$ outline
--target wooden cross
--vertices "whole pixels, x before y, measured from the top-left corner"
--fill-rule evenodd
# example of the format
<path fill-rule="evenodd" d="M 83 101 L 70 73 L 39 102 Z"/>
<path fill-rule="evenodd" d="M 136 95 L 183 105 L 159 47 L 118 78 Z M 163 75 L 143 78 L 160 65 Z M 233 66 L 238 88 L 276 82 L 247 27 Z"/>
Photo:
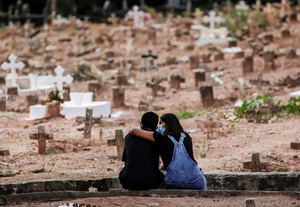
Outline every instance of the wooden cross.
<path fill-rule="evenodd" d="M 76 118 L 76 123 L 81 124 L 86 121 L 86 117 L 78 116 Z M 97 117 L 97 118 L 92 117 L 92 123 L 95 124 L 99 124 L 101 122 L 102 116 L 101 117 Z"/>
<path fill-rule="evenodd" d="M 260 163 L 259 153 L 253 153 L 252 156 L 252 160 L 249 162 L 244 162 L 243 164 L 243 168 L 246 169 L 250 169 L 252 173 L 253 172 L 258 172 L 262 170 L 262 169 L 266 169 L 267 167 L 267 163 L 261 162 Z"/>
<path fill-rule="evenodd" d="M 152 89 L 152 96 L 154 96 L 152 97 L 157 96 L 158 91 L 162 91 L 163 92 L 165 91 L 165 87 L 159 85 L 164 79 L 157 77 L 153 77 L 151 81 L 152 82 L 147 82 L 146 85 L 146 87 L 148 87 Z"/>
<path fill-rule="evenodd" d="M 170 79 L 170 86 L 171 88 L 180 89 L 180 84 L 185 82 L 185 78 L 184 78 L 178 74 L 171 74 Z"/>
<path fill-rule="evenodd" d="M 147 71 L 151 70 L 156 69 L 154 66 L 154 59 L 156 59 L 159 57 L 155 55 L 153 55 L 151 49 L 150 51 L 149 49 L 148 54 L 144 54 L 141 56 L 144 60 L 145 58 L 145 66 L 144 70 Z"/>
<path fill-rule="evenodd" d="M 53 140 L 53 134 L 46 134 L 45 131 L 45 127 L 43 126 L 38 126 L 38 133 L 34 134 L 30 134 L 29 137 L 31 139 L 39 140 L 38 141 L 39 154 L 45 155 L 46 153 L 46 140 Z"/>
<path fill-rule="evenodd" d="M 222 122 L 214 122 L 212 117 L 210 117 L 206 120 L 208 121 L 200 121 L 198 124 L 198 126 L 203 127 L 207 129 L 207 139 L 209 139 L 213 138 L 213 129 L 215 128 L 219 128 L 223 126 Z"/>
<path fill-rule="evenodd" d="M 125 140 L 123 135 L 123 131 L 121 130 L 115 130 L 115 139 L 113 139 L 107 140 L 108 147 L 109 146 L 116 146 L 117 150 L 117 156 L 119 160 L 122 160 L 123 150 L 124 150 Z"/>
<path fill-rule="evenodd" d="M 84 129 L 84 138 L 90 138 L 91 136 L 91 130 L 93 122 L 93 120 L 92 115 L 93 111 L 92 109 L 88 109 L 87 107 L 86 112 L 85 122 Z"/>
<path fill-rule="evenodd" d="M 0 156 L 9 156 L 10 154 L 9 150 L 0 149 Z"/>

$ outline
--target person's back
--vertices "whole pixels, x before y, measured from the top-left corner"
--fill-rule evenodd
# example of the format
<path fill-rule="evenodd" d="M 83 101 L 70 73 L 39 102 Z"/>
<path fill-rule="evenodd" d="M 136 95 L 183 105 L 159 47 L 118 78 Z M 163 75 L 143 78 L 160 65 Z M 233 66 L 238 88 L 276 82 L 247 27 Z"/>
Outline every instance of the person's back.
<path fill-rule="evenodd" d="M 140 138 L 130 134 L 125 137 L 125 145 L 123 155 L 123 161 L 125 162 L 125 166 L 122 170 L 119 175 L 120 182 L 124 189 L 139 190 L 150 189 L 159 187 L 163 180 L 163 174 L 158 170 L 159 162 L 159 155 L 157 147 L 155 143 Z M 154 131 L 158 122 L 158 117 L 154 112 L 148 112 L 143 115 L 141 124 L 143 129 L 150 131 Z"/>

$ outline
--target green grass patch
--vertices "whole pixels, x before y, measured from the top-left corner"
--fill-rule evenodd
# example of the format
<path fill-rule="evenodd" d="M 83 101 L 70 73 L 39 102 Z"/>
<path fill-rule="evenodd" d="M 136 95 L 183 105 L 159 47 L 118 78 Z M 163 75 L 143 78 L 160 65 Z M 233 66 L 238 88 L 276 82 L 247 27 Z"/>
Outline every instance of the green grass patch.
<path fill-rule="evenodd" d="M 187 119 L 192 118 L 196 116 L 200 116 L 201 115 L 200 111 L 197 110 L 193 111 L 189 111 L 185 109 L 183 109 L 177 113 L 176 112 L 176 117 L 177 115 L 178 119 Z"/>
<path fill-rule="evenodd" d="M 58 154 L 58 152 L 54 150 L 46 149 L 46 155 L 57 154 Z"/>

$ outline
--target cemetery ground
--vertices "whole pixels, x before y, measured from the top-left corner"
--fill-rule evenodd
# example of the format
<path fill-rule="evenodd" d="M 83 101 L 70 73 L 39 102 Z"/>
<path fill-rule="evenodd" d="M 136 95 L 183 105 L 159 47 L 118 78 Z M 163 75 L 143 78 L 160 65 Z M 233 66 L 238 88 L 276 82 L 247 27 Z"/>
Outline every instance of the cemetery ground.
<path fill-rule="evenodd" d="M 9 150 L 9 156 L 0 156 L 0 184 L 53 179 L 98 179 L 117 176 L 124 164 L 118 159 L 116 147 L 107 145 L 107 141 L 115 137 L 115 130 L 122 129 L 125 136 L 132 127 L 139 127 L 139 121 L 144 111 L 139 109 L 140 101 L 149 101 L 149 109 L 161 114 L 169 112 L 177 114 L 185 130 L 189 132 L 193 140 L 194 156 L 204 173 L 211 172 L 235 172 L 250 171 L 243 167 L 243 163 L 251 160 L 252 153 L 259 153 L 261 161 L 269 165 L 260 171 L 273 172 L 300 172 L 300 159 L 299 150 L 291 149 L 291 142 L 299 143 L 300 125 L 299 116 L 292 114 L 274 116 L 265 123 L 258 123 L 254 120 L 236 116 L 234 105 L 238 100 L 249 100 L 254 93 L 264 94 L 273 94 L 275 102 L 282 99 L 282 104 L 287 104 L 290 92 L 300 90 L 300 85 L 290 88 L 277 83 L 289 76 L 293 78 L 299 76 L 299 56 L 288 60 L 285 55 L 279 55 L 275 60 L 276 70 L 264 71 L 264 59 L 258 55 L 254 56 L 254 72 L 243 75 L 242 64 L 243 58 L 237 58 L 230 54 L 225 54 L 224 60 L 216 60 L 204 64 L 208 74 L 222 72 L 222 84 L 213 83 L 214 104 L 203 108 L 199 87 L 195 87 L 194 75 L 188 61 L 170 65 L 166 63 L 166 58 L 172 56 L 178 59 L 185 56 L 197 55 L 201 57 L 209 50 L 209 46 L 195 47 L 191 50 L 186 47 L 194 44 L 196 39 L 192 38 L 196 31 L 191 31 L 191 35 L 178 37 L 169 51 L 167 42 L 171 38 L 169 33 L 159 32 L 155 43 L 148 40 L 146 33 L 138 33 L 133 46 L 126 45 L 130 35 L 111 26 L 87 23 L 82 29 L 77 29 L 72 25 L 46 34 L 42 32 L 36 36 L 49 45 L 29 50 L 26 45 L 23 50 L 16 50 L 14 54 L 27 63 L 22 73 L 31 72 L 52 73 L 56 65 L 62 65 L 66 71 L 73 74 L 75 80 L 70 86 L 71 92 L 88 92 L 88 83 L 83 79 L 92 76 L 102 85 L 95 94 L 95 101 L 113 101 L 112 86 L 121 85 L 125 88 L 125 106 L 112 106 L 112 116 L 102 118 L 101 122 L 93 124 L 91 131 L 91 138 L 84 138 L 83 132 L 84 124 L 76 122 L 75 118 L 67 119 L 63 117 L 47 118 L 28 121 L 28 108 L 25 97 L 18 96 L 7 100 L 5 112 L 0 112 L 0 149 Z M 245 197 L 239 196 L 224 199 L 223 197 L 209 198 L 143 198 L 142 203 L 134 197 L 92 198 L 80 202 L 100 203 L 104 206 L 116 206 L 128 203 L 134 206 L 172 206 L 194 206 L 200 202 L 207 206 L 238 206 L 240 202 L 244 203 Z M 274 49 L 279 54 L 280 49 L 289 46 L 300 48 L 299 36 L 295 35 L 300 33 L 300 23 L 290 24 L 291 37 L 287 39 L 281 38 L 278 29 L 272 28 L 274 39 L 268 46 Z M 264 201 L 263 206 L 295 206 L 299 204 L 298 200 L 284 195 L 280 196 L 256 196 L 257 201 Z M 45 132 L 53 135 L 53 140 L 46 140 L 46 155 L 40 155 L 38 151 L 37 140 L 30 139 L 29 135 L 38 131 L 38 126 L 45 126 Z M 141 54 L 146 54 L 150 48 L 157 57 L 156 63 L 159 71 L 143 72 L 138 69 L 144 65 Z M 124 60 L 131 60 L 134 64 L 126 76 L 127 84 L 116 84 L 118 70 L 126 67 L 120 63 Z M 153 90 L 145 85 L 149 76 L 158 76 L 162 78 L 161 86 L 165 88 L 153 97 Z M 168 75 L 175 71 L 185 78 L 179 89 L 169 88 Z M 1 60 L 6 61 L 9 54 L 11 36 L 2 33 L 3 49 L 0 54 Z M 246 52 L 249 46 L 247 40 L 239 40 L 238 45 Z M 78 70 L 83 60 L 90 65 L 88 69 Z M 41 94 L 38 102 L 43 103 L 48 99 L 47 94 Z M 112 38 L 108 37 L 101 41 L 102 34 L 113 32 Z M 261 80 L 270 82 L 266 84 L 254 84 Z M 225 48 L 228 44 L 220 44 L 216 48 Z M 74 48 L 71 41 L 76 41 L 78 45 Z M 4 76 L 7 72 L 1 71 L 0 75 Z M 243 76 L 242 82 L 237 80 Z M 125 59 L 125 53 L 130 53 Z M 272 200 L 269 205 L 267 200 Z"/>

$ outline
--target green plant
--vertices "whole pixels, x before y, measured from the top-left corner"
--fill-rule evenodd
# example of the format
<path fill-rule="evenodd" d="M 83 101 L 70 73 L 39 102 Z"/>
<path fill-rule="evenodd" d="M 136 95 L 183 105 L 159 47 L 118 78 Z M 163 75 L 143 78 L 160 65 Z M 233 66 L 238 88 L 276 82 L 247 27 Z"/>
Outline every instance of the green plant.
<path fill-rule="evenodd" d="M 60 91 L 57 89 L 50 91 L 48 95 L 49 100 L 52 101 L 57 100 L 55 101 L 63 102 L 63 100 L 60 96 Z"/>
<path fill-rule="evenodd" d="M 176 115 L 178 118 L 179 119 L 187 119 L 192 118 L 196 116 L 199 116 L 200 114 L 200 112 L 198 111 L 189 111 L 185 109 L 182 109 L 180 112 L 176 113 Z"/>
<path fill-rule="evenodd" d="M 300 114 L 300 97 L 296 98 L 298 99 L 291 99 L 289 100 L 287 106 L 286 104 L 284 108 L 285 110 L 288 114 L 288 115 L 291 114 Z"/>
<path fill-rule="evenodd" d="M 46 149 L 46 155 L 54 154 L 58 154 L 57 151 L 49 149 Z"/>
<path fill-rule="evenodd" d="M 255 110 L 267 104 L 269 99 L 273 97 L 273 95 L 269 94 L 267 94 L 263 96 L 255 95 L 249 100 L 243 102 L 242 106 L 237 110 L 236 114 L 240 116 L 246 115 L 249 114 L 258 112 Z"/>

